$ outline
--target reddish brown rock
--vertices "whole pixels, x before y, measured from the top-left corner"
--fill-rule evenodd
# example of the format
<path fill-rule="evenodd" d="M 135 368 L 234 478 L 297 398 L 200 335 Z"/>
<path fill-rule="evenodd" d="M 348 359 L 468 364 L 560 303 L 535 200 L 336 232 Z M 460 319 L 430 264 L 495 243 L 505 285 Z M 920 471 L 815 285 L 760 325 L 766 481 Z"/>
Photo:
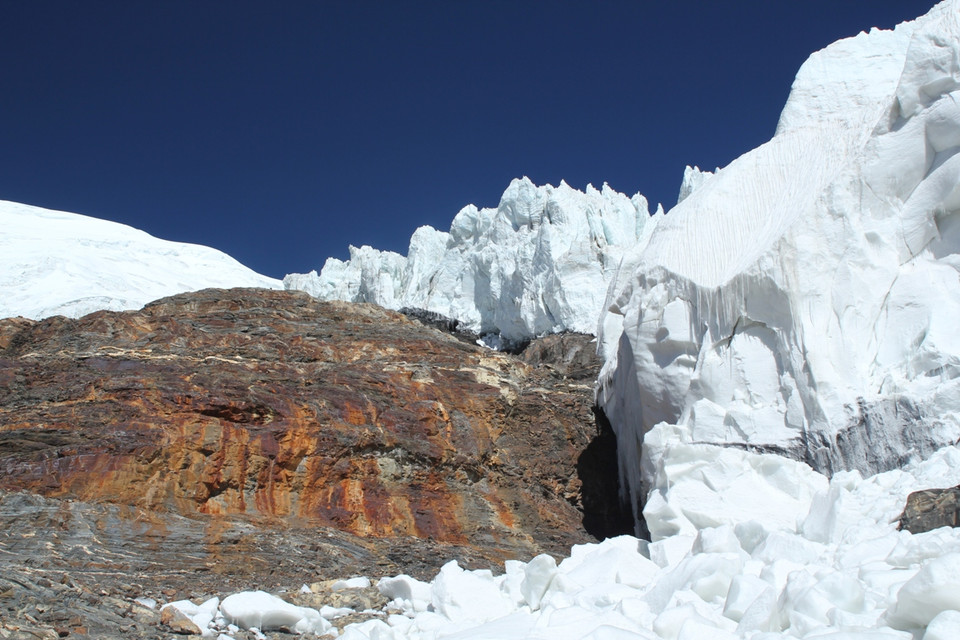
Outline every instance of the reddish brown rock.
<path fill-rule="evenodd" d="M 480 549 L 486 558 L 524 557 L 544 550 L 560 553 L 588 538 L 582 526 L 583 454 L 596 433 L 592 409 L 592 373 L 583 374 L 582 357 L 577 355 L 576 376 L 475 347 L 400 315 L 373 306 L 318 302 L 303 293 L 249 290 L 206 290 L 160 300 L 136 312 L 99 312 L 74 321 L 60 316 L 36 323 L 19 319 L 0 321 L 0 487 L 55 497 L 127 505 L 160 513 L 265 516 L 331 527 L 366 538 L 419 538 Z"/>
<path fill-rule="evenodd" d="M 201 635 L 201 629 L 187 616 L 179 610 L 172 606 L 168 606 L 161 609 L 160 619 L 161 623 L 176 633 L 187 635 Z"/>

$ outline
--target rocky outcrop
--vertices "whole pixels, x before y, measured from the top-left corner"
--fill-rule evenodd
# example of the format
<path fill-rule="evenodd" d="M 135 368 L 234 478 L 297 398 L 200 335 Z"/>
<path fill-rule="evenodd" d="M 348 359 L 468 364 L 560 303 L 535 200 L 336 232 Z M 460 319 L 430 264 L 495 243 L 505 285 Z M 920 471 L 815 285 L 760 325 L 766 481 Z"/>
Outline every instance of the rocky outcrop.
<path fill-rule="evenodd" d="M 547 367 L 561 376 L 570 378 L 595 380 L 597 371 L 603 366 L 597 354 L 596 338 L 590 334 L 564 333 L 548 335 L 530 342 L 519 355 L 523 361 L 536 367 Z"/>
<path fill-rule="evenodd" d="M 613 462 L 592 456 L 577 462 L 596 435 L 590 374 L 571 376 L 471 345 L 398 314 L 369 305 L 320 302 L 303 293 L 244 289 L 202 291 L 163 299 L 134 312 L 98 312 L 76 320 L 57 317 L 34 323 L 20 319 L 0 321 L 0 487 L 10 491 L 24 490 L 48 497 L 119 504 L 155 513 L 268 518 L 335 529 L 360 538 L 418 539 L 476 549 L 475 555 L 493 560 L 548 551 L 559 553 L 584 538 L 583 484 L 595 492 L 597 468 L 609 474 Z M 596 506 L 608 522 L 610 505 Z"/>

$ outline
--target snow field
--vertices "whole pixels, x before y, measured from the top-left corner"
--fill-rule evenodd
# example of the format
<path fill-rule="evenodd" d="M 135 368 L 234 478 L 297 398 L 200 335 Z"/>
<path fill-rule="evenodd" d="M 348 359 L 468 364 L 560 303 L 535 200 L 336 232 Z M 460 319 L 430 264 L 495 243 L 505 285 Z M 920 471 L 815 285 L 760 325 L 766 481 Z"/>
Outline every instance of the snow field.
<path fill-rule="evenodd" d="M 249 287 L 282 288 L 280 281 L 257 274 L 222 252 L 204 246 L 160 240 L 129 226 L 76 214 L 49 210 L 0 200 L 0 312 L 0 318 L 22 316 L 36 320 L 56 315 L 78 317 L 97 310 L 124 310 L 137 309 L 154 300 L 179 293 L 213 287 Z"/>
<path fill-rule="evenodd" d="M 672 487 L 663 498 L 667 507 L 697 522 L 705 504 L 696 491 L 705 484 L 753 486 L 757 494 L 797 496 L 791 501 L 764 503 L 767 518 L 745 499 L 724 504 L 722 521 L 647 541 L 625 536 L 573 547 L 561 562 L 544 554 L 527 562 L 507 561 L 500 576 L 486 570 L 466 570 L 451 560 L 429 584 L 404 575 L 379 579 L 378 590 L 392 600 L 377 619 L 337 629 L 335 618 L 346 611 L 325 607 L 320 611 L 298 607 L 263 592 L 246 592 L 197 605 L 183 601 L 171 603 L 190 617 L 210 637 L 230 632 L 229 624 L 264 631 L 282 626 L 295 631 L 335 635 L 347 640 L 480 639 L 572 640 L 591 639 L 698 640 L 703 638 L 769 640 L 780 638 L 847 640 L 936 640 L 960 637 L 960 531 L 946 527 L 918 535 L 896 529 L 907 495 L 914 490 L 960 485 L 960 447 L 946 447 L 925 461 L 863 479 L 857 471 L 837 473 L 831 481 L 808 469 L 799 492 L 781 481 L 796 474 L 796 463 L 781 457 L 725 449 L 720 453 L 737 455 L 706 481 L 702 464 L 672 470 Z M 343 588 L 367 586 L 363 578 L 343 582 Z"/>

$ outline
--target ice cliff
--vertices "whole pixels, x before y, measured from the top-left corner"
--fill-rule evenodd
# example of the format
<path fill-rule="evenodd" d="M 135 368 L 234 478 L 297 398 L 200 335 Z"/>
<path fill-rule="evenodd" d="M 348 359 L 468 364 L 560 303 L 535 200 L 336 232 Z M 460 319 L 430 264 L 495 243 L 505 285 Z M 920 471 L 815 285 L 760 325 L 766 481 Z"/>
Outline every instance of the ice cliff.
<path fill-rule="evenodd" d="M 658 225 L 646 245 L 630 252 L 605 304 L 600 339 L 606 364 L 598 383 L 598 399 L 617 432 L 622 476 L 634 505 L 644 503 L 654 538 L 711 524 L 710 503 L 720 494 L 707 484 L 683 499 L 670 477 L 696 460 L 723 457 L 712 445 L 787 455 L 826 473 L 852 468 L 874 474 L 960 440 L 960 331 L 960 154 L 960 3 L 947 1 L 916 21 L 842 40 L 812 55 L 800 69 L 773 139 L 710 176 L 691 171 L 683 182 L 692 186 Z"/>
<path fill-rule="evenodd" d="M 0 317 L 22 316 L 35 319 L 56 315 L 78 317 L 101 309 L 118 310 L 136 309 L 153 300 L 178 293 L 212 287 L 257 287 L 280 288 L 281 282 L 256 273 L 222 252 L 203 246 L 161 240 L 128 226 L 77 214 L 56 211 L 0 200 L 0 312 Z"/>
<path fill-rule="evenodd" d="M 589 185 L 583 193 L 562 182 L 558 187 L 534 185 L 528 178 L 511 181 L 497 208 L 464 207 L 455 217 L 448 233 L 425 226 L 415 230 L 406 256 L 365 247 L 351 247 L 349 261 L 328 258 L 320 274 L 290 274 L 283 280 L 286 288 L 304 290 L 319 298 L 375 303 L 394 310 L 406 307 L 434 312 L 459 321 L 465 329 L 513 342 L 561 330 L 595 333 L 608 285 L 615 276 L 625 250 L 643 246 L 663 212 L 650 216 L 647 202 L 639 193 L 630 198 L 605 185 L 599 190 Z"/>

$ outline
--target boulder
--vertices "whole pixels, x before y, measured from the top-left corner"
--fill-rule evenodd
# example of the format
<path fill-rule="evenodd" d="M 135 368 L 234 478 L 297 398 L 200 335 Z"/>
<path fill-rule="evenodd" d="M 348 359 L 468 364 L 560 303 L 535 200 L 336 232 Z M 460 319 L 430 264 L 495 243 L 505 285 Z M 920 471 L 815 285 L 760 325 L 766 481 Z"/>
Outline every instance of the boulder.
<path fill-rule="evenodd" d="M 899 528 L 915 534 L 930 531 L 944 526 L 953 527 L 960 526 L 960 486 L 951 488 L 923 490 L 910 493 L 905 507 L 900 519 Z"/>

